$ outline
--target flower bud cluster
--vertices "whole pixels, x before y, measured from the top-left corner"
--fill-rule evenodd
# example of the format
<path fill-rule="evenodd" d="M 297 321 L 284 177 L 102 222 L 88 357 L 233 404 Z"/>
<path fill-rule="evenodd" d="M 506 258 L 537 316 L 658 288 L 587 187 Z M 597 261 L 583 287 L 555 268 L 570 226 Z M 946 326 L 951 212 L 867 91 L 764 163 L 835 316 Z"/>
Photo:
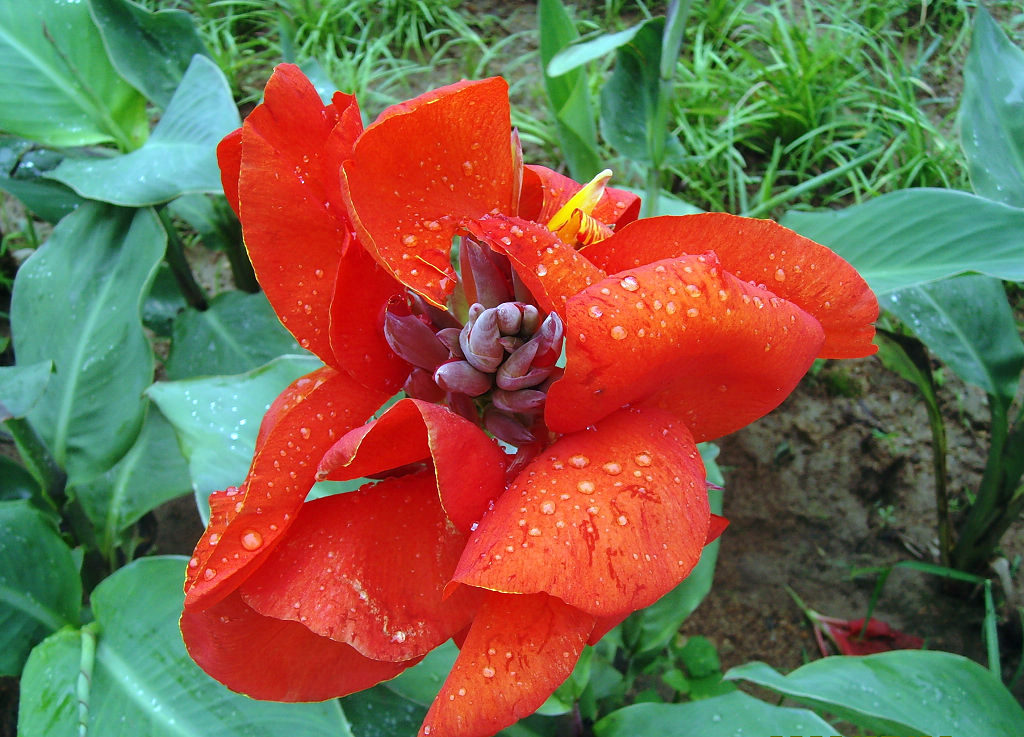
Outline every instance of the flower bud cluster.
<path fill-rule="evenodd" d="M 489 309 L 476 302 L 470 308 L 465 326 L 435 330 L 425 317 L 411 314 L 401 315 L 389 307 L 385 320 L 385 336 L 395 352 L 415 367 L 404 388 L 409 396 L 434 402 L 447 401 L 457 412 L 471 412 L 475 421 L 478 406 L 483 408 L 483 424 L 496 437 L 516 445 L 535 441 L 531 428 L 542 413 L 547 389 L 559 372 L 555 364 L 561 354 L 564 328 L 559 316 L 552 312 L 542 321 L 537 307 L 521 302 L 503 302 Z"/>

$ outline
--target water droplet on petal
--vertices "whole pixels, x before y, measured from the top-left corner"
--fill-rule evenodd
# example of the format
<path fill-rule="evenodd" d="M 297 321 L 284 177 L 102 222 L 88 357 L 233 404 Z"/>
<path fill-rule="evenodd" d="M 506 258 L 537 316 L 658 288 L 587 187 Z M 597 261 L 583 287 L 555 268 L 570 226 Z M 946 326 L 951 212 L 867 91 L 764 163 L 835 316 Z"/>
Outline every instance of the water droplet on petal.
<path fill-rule="evenodd" d="M 783 282 L 786 277 L 785 271 L 781 268 L 776 270 L 774 277 L 775 276 L 776 281 Z"/>
<path fill-rule="evenodd" d="M 556 505 L 550 501 L 546 501 L 542 503 L 540 509 L 543 514 L 550 515 L 554 513 L 556 509 Z"/>
<path fill-rule="evenodd" d="M 627 276 L 620 281 L 620 286 L 624 289 L 631 292 L 635 291 L 639 288 L 639 284 L 635 277 L 631 276 Z"/>
<path fill-rule="evenodd" d="M 595 485 L 592 481 L 585 480 L 578 482 L 577 489 L 580 493 L 589 494 L 593 493 L 595 490 Z"/>
<path fill-rule="evenodd" d="M 542 277 L 546 276 L 548 272 L 547 267 L 543 264 L 538 264 L 535 269 L 535 273 L 539 276 Z"/>
<path fill-rule="evenodd" d="M 696 285 L 690 284 L 685 287 L 686 292 L 692 297 L 700 297 L 701 293 L 700 289 Z"/>
<path fill-rule="evenodd" d="M 539 528 L 535 527 L 530 529 L 528 533 L 530 536 L 537 537 L 541 536 L 542 532 Z"/>
<path fill-rule="evenodd" d="M 602 317 L 603 313 L 601 309 L 597 305 L 593 305 L 588 308 L 588 312 L 591 317 L 596 319 Z"/>
<path fill-rule="evenodd" d="M 577 454 L 569 457 L 569 464 L 575 468 L 584 468 L 591 462 L 587 456 L 581 454 Z"/>
<path fill-rule="evenodd" d="M 482 670 L 482 675 L 486 678 L 493 678 L 495 675 L 495 670 L 489 666 L 485 666 Z"/>
<path fill-rule="evenodd" d="M 618 340 L 624 340 L 627 336 L 627 332 L 621 325 L 617 325 L 612 327 L 610 331 L 610 335 L 613 339 Z"/>
<path fill-rule="evenodd" d="M 416 244 L 417 240 L 416 236 L 412 234 L 408 234 L 403 237 L 402 240 L 403 245 L 408 246 L 412 246 Z"/>
<path fill-rule="evenodd" d="M 622 515 L 618 516 L 617 521 L 620 526 L 624 526 L 628 524 L 628 519 L 625 515 Z"/>
<path fill-rule="evenodd" d="M 622 472 L 622 468 L 620 464 L 615 462 L 609 462 L 602 465 L 602 470 L 606 473 L 613 476 L 618 475 Z"/>
<path fill-rule="evenodd" d="M 242 534 L 241 541 L 242 547 L 249 551 L 254 551 L 260 548 L 263 543 L 263 537 L 258 531 L 249 529 Z"/>
<path fill-rule="evenodd" d="M 204 578 L 209 581 L 213 579 L 217 575 L 217 571 L 212 568 L 207 568 L 204 572 Z"/>
<path fill-rule="evenodd" d="M 651 465 L 652 461 L 651 455 L 645 452 L 644 453 L 640 453 L 635 456 L 634 460 L 638 466 L 646 467 Z"/>

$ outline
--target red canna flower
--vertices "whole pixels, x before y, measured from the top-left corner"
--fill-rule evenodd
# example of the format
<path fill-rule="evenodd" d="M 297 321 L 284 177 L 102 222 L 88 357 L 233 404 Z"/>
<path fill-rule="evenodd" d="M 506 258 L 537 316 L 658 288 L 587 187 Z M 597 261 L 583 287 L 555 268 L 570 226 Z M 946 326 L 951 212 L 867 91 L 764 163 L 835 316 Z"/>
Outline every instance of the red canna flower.
<path fill-rule="evenodd" d="M 232 688 L 266 700 L 319 700 L 350 693 L 396 675 L 451 637 L 461 653 L 421 729 L 424 735 L 489 735 L 533 712 L 569 674 L 584 646 L 682 581 L 726 523 L 708 512 L 704 470 L 695 445 L 744 426 L 780 404 L 816 358 L 870 355 L 877 302 L 855 270 L 830 251 L 773 223 L 718 214 L 636 220 L 640 202 L 634 195 L 607 187 L 607 171 L 584 187 L 544 167 L 524 166 L 501 78 L 450 85 L 389 109 L 364 131 L 354 99 L 340 93 L 325 107 L 297 68 L 284 64 L 272 75 L 263 104 L 219 148 L 226 192 L 238 214 L 257 275 L 281 320 L 326 366 L 289 386 L 264 417 L 249 474 L 241 487 L 212 495 L 210 525 L 188 566 L 182 631 L 190 653 L 206 671 Z M 314 480 L 375 479 L 356 491 L 305 502 Z M 368 420 L 400 388 L 405 398 Z"/>
<path fill-rule="evenodd" d="M 893 629 L 888 623 L 875 619 L 868 620 L 865 627 L 865 618 L 849 621 L 818 615 L 812 618 L 816 639 L 823 656 L 830 655 L 822 635 L 828 636 L 841 655 L 866 655 L 902 649 L 921 649 L 925 645 L 922 638 Z"/>

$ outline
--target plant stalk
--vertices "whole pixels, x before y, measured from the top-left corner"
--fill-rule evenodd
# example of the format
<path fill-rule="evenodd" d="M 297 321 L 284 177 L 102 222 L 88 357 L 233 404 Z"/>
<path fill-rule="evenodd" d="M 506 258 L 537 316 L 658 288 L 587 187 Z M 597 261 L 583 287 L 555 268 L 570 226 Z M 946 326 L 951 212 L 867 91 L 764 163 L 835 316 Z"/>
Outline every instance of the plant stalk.
<path fill-rule="evenodd" d="M 157 212 L 167 234 L 167 245 L 165 256 L 167 262 L 187 303 L 192 307 L 200 311 L 207 310 L 208 302 L 205 292 L 195 279 L 184 253 L 184 245 L 165 208 L 159 208 Z"/>
<path fill-rule="evenodd" d="M 57 463 L 46 444 L 27 420 L 23 418 L 10 418 L 3 423 L 12 436 L 20 454 L 28 469 L 40 486 L 43 499 L 47 505 L 55 511 L 59 510 L 64 498 L 67 479 L 66 473 Z"/>

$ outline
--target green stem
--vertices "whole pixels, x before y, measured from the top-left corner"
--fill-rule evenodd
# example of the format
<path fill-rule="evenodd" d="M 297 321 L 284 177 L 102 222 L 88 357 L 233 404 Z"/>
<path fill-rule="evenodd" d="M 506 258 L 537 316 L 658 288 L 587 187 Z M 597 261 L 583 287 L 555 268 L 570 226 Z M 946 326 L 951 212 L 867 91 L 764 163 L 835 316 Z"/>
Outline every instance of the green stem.
<path fill-rule="evenodd" d="M 655 217 L 658 213 L 658 201 L 660 197 L 660 172 L 656 166 L 652 166 L 647 169 L 645 188 L 645 195 L 643 203 L 644 213 L 643 217 Z"/>
<path fill-rule="evenodd" d="M 10 418 L 3 423 L 12 436 L 22 458 L 31 474 L 40 485 L 43 501 L 55 511 L 59 510 L 65 495 L 67 476 L 54 459 L 48 447 L 29 422 L 23 418 Z"/>
<path fill-rule="evenodd" d="M 206 310 L 208 306 L 207 298 L 202 288 L 196 281 L 184 253 L 184 246 L 165 208 L 159 208 L 157 212 L 167 234 L 167 245 L 165 257 L 170 268 L 187 303 L 197 310 Z"/>
<path fill-rule="evenodd" d="M 89 729 L 89 719 L 91 688 L 95 661 L 97 624 L 94 622 L 84 626 L 81 630 L 81 645 L 80 666 L 76 692 L 78 704 L 79 727 L 78 731 L 79 737 L 87 737 Z"/>
<path fill-rule="evenodd" d="M 932 462 L 935 481 L 934 488 L 937 516 L 940 556 L 940 561 L 943 566 L 949 567 L 953 547 L 948 498 L 948 479 L 946 459 L 948 447 L 944 423 L 934 391 L 923 393 L 932 436 Z M 929 380 L 931 375 L 929 370 Z"/>
<path fill-rule="evenodd" d="M 225 250 L 230 264 L 235 285 L 238 289 L 250 293 L 255 293 L 261 290 L 251 262 L 245 248 L 240 227 L 235 227 L 236 232 L 228 240 L 229 244 Z"/>

